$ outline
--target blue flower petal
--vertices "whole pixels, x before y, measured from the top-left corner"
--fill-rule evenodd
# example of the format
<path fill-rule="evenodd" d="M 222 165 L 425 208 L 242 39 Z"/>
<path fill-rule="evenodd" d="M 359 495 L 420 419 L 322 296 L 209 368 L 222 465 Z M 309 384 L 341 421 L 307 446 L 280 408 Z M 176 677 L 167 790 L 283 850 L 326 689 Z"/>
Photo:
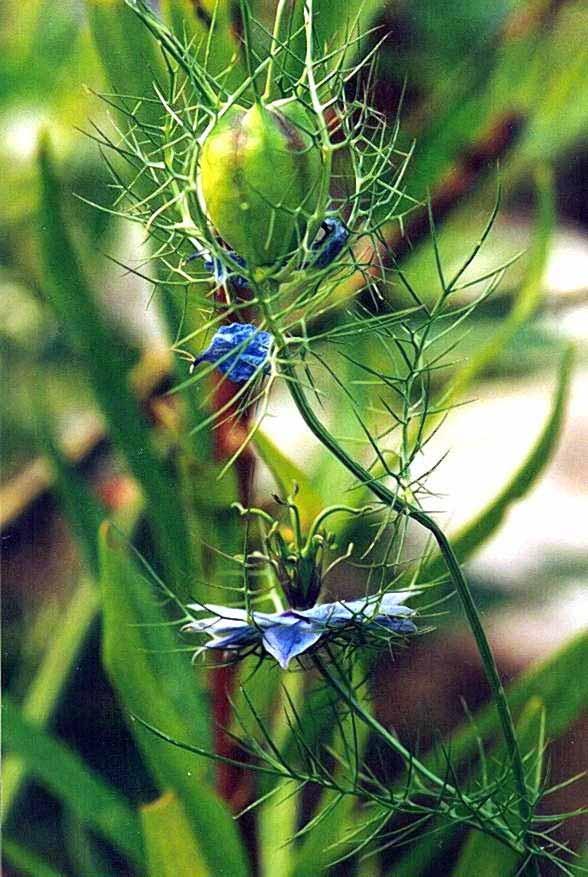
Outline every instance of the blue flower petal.
<path fill-rule="evenodd" d="M 318 605 L 306 610 L 294 610 L 297 616 L 309 619 L 328 627 L 335 627 L 355 621 L 359 622 L 372 620 L 374 616 L 383 617 L 409 617 L 414 615 L 414 610 L 401 604 L 409 597 L 417 595 L 417 590 L 412 591 L 403 591 L 389 592 L 383 595 L 374 595 L 351 601 L 342 600 L 337 602 Z"/>
<path fill-rule="evenodd" d="M 305 652 L 321 638 L 324 632 L 323 628 L 303 619 L 292 622 L 289 618 L 286 623 L 276 623 L 262 632 L 262 642 L 267 652 L 275 658 L 283 669 L 287 669 L 291 659 Z"/>
<path fill-rule="evenodd" d="M 287 669 L 291 660 L 304 653 L 332 631 L 359 624 L 376 633 L 379 627 L 398 634 L 414 634 L 417 630 L 416 625 L 408 618 L 416 613 L 402 604 L 404 600 L 417 594 L 417 590 L 389 592 L 383 595 L 374 595 L 351 601 L 341 601 L 314 606 L 306 610 L 289 609 L 285 611 L 272 613 L 254 612 L 249 614 L 244 608 L 225 607 L 212 604 L 195 604 L 187 607 L 193 611 L 213 613 L 204 618 L 194 619 L 184 626 L 183 630 L 206 634 L 211 638 L 204 648 L 223 650 L 238 650 L 258 643 L 278 662 L 283 669 Z"/>
<path fill-rule="evenodd" d="M 261 636 L 260 630 L 251 624 L 240 628 L 235 629 L 227 635 L 221 638 L 215 638 L 208 643 L 206 647 L 223 650 L 239 648 L 251 645 L 260 640 Z"/>

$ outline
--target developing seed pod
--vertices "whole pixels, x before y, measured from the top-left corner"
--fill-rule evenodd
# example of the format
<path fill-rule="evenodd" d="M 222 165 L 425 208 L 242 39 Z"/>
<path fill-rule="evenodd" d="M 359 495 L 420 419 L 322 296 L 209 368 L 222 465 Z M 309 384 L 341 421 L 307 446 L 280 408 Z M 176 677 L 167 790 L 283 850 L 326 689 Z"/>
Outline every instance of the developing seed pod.
<path fill-rule="evenodd" d="M 201 204 L 217 232 L 252 268 L 279 264 L 296 249 L 305 231 L 308 218 L 315 210 L 326 189 L 324 176 L 327 172 L 321 148 L 314 133 L 316 129 L 311 113 L 295 101 L 278 101 L 268 105 L 257 103 L 248 109 L 235 106 L 225 112 L 204 137 L 199 158 L 198 187 Z"/>

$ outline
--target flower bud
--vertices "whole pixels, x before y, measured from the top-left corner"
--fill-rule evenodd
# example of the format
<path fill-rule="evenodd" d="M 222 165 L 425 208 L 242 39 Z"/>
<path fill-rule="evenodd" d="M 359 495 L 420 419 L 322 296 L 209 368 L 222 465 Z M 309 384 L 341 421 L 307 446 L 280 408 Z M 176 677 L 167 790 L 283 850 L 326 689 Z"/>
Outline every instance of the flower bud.
<path fill-rule="evenodd" d="M 200 154 L 198 182 L 201 204 L 217 232 L 229 246 L 242 256 L 250 267 L 272 266 L 282 261 L 297 248 L 306 228 L 308 217 L 315 211 L 323 189 L 323 175 L 326 171 L 322 152 L 315 134 L 316 126 L 311 114 L 300 103 L 278 101 L 269 105 L 257 104 L 248 109 L 235 106 L 227 110 L 205 135 Z"/>

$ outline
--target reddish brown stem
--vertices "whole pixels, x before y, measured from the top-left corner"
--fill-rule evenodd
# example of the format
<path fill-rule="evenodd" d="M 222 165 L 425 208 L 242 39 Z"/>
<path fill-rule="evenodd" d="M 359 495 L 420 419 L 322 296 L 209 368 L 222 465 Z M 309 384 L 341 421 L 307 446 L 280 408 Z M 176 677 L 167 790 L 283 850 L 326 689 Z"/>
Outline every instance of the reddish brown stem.
<path fill-rule="evenodd" d="M 243 443 L 246 438 L 251 413 L 248 407 L 241 411 L 232 401 L 238 387 L 224 376 L 215 376 L 216 385 L 213 404 L 216 411 L 224 410 L 223 420 L 214 432 L 214 450 L 216 461 L 223 462 L 230 458 Z M 231 696 L 236 682 L 236 664 L 215 667 L 212 672 L 212 699 L 215 728 L 215 750 L 220 756 L 235 757 L 234 743 L 226 732 L 231 716 Z M 250 780 L 242 770 L 232 765 L 218 761 L 217 765 L 216 782 L 218 794 L 236 810 L 241 809 L 248 799 L 250 790 Z M 237 458 L 235 465 L 240 503 L 249 505 L 255 466 L 255 457 L 250 447 L 246 446 Z M 224 303 L 224 297 L 218 299 Z"/>

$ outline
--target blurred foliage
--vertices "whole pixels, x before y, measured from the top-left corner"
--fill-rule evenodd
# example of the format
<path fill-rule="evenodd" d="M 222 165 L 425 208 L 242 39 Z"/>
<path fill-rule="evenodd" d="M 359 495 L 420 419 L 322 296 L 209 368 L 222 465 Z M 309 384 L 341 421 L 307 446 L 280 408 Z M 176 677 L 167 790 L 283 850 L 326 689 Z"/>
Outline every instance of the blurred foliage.
<path fill-rule="evenodd" d="M 215 787 L 211 765 L 150 736 L 129 717 L 133 712 L 183 741 L 205 746 L 214 733 L 206 672 L 192 669 L 162 604 L 146 581 L 154 575 L 173 582 L 175 595 L 211 597 L 213 578 L 227 579 L 232 573 L 210 544 L 232 553 L 241 549 L 243 533 L 229 506 L 239 496 L 235 470 L 218 482 L 219 461 L 213 436 L 189 433 L 209 405 L 186 390 L 154 410 L 146 400 L 163 379 L 164 391 L 181 376 L 168 359 L 162 375 L 148 357 L 175 338 L 184 303 L 163 287 L 151 305 L 152 285 L 119 267 L 145 254 L 144 243 L 118 219 L 83 202 L 109 203 L 108 177 L 98 149 L 86 132 L 117 122 L 116 113 L 94 94 L 119 92 L 131 106 L 165 68 L 152 38 L 121 0 L 4 1 L 0 35 L 0 157 L 6 194 L 0 201 L 0 327 L 3 403 L 3 479 L 7 494 L 22 487 L 15 480 L 42 455 L 52 464 L 32 499 L 43 498 L 48 485 L 68 518 L 82 558 L 82 568 L 64 572 L 58 587 L 59 616 L 46 626 L 42 591 L 27 609 L 20 594 L 9 604 L 15 653 L 6 655 L 5 766 L 6 858 L 17 875 L 83 874 L 74 861 L 109 862 L 112 872 L 161 875 L 192 873 L 185 862 L 199 862 L 199 874 L 252 874 L 252 831 L 244 836 Z M 564 355 L 551 413 L 535 446 L 515 475 L 457 538 L 465 557 L 484 542 L 544 470 L 559 435 L 569 378 L 569 358 L 552 324 L 542 323 L 544 270 L 554 221 L 548 167 L 559 169 L 588 142 L 588 12 L 584 1 L 510 0 L 493 4 L 455 0 L 449 3 L 368 2 L 362 6 L 362 27 L 377 24 L 389 33 L 380 51 L 375 96 L 382 112 L 400 119 L 400 139 L 407 148 L 416 143 L 405 179 L 407 194 L 419 200 L 443 194 L 437 242 L 449 271 L 464 258 L 494 196 L 498 161 L 506 211 L 539 186 L 534 242 L 507 276 L 497 310 L 481 310 L 457 351 L 455 369 L 441 379 L 439 389 L 463 400 L 485 378 L 514 380 L 551 368 Z M 526 750 L 541 753 L 540 738 L 560 735 L 586 706 L 588 692 L 568 683 L 585 657 L 586 642 L 578 640 L 510 686 L 511 705 L 520 716 Z M 105 706 L 86 694 L 91 710 L 107 709 L 109 758 L 119 764 L 120 790 L 92 767 L 92 743 L 59 739 L 59 717 L 78 708 L 71 698 L 71 676 L 86 652 L 99 674 L 92 628 L 98 610 L 102 618 L 102 652 L 112 700 Z M 344 495 L 349 479 L 324 451 L 301 466 L 261 433 L 255 446 L 282 494 L 298 480 L 303 519 Z M 84 421 L 97 415 L 100 435 L 111 440 L 120 473 L 134 481 L 140 496 L 132 508 L 114 513 L 92 494 L 83 471 Z M 357 814 L 349 803 L 334 803 L 318 828 L 288 848 L 292 875 L 312 873 L 327 844 L 342 843 Z M 202 39 L 216 4 L 161 0 L 160 10 L 176 33 Z M 260 832 L 269 876 L 273 833 L 284 842 L 296 820 L 299 797 L 286 806 L 260 808 Z M 471 728 L 457 730 L 449 743 L 455 762 L 474 757 L 479 738 L 490 744 L 497 728 L 494 714 L 483 708 Z M 219 71 L 239 51 L 237 6 L 219 0 L 214 53 Z M 431 287 L 436 260 L 427 229 L 403 255 L 402 270 Z M 335 0 L 316 0 L 317 27 L 335 36 L 359 4 Z M 433 834 L 398 867 L 397 875 L 424 873 L 437 853 Z M 364 338 L 353 338 L 344 382 L 358 376 L 351 361 L 358 350 L 378 368 L 378 354 Z M 127 796 L 124 759 L 132 747 L 139 773 L 140 802 Z M 513 255 L 508 228 L 500 229 L 490 253 L 494 264 Z M 255 696 L 269 711 L 279 683 L 260 674 Z M 496 854 L 474 835 L 463 848 L 461 863 Z M 320 691 L 300 718 L 321 735 Z M 255 0 L 254 17 L 269 27 L 274 4 Z M 59 850 L 52 836 L 63 821 L 73 843 Z M 404 303 L 401 287 L 393 284 L 385 292 L 391 308 Z M 26 521 L 26 505 L 7 523 L 9 535 Z M 98 526 L 105 515 L 117 521 L 98 540 Z M 258 25 L 254 35 L 262 52 L 269 35 Z M 335 429 L 345 434 L 351 427 L 334 411 Z M 296 743 L 285 727 L 282 748 L 291 752 Z M 52 804 L 38 807 L 40 785 Z M 241 76 L 244 60 L 238 58 L 232 76 Z M 41 647 L 30 611 L 43 631 Z"/>

